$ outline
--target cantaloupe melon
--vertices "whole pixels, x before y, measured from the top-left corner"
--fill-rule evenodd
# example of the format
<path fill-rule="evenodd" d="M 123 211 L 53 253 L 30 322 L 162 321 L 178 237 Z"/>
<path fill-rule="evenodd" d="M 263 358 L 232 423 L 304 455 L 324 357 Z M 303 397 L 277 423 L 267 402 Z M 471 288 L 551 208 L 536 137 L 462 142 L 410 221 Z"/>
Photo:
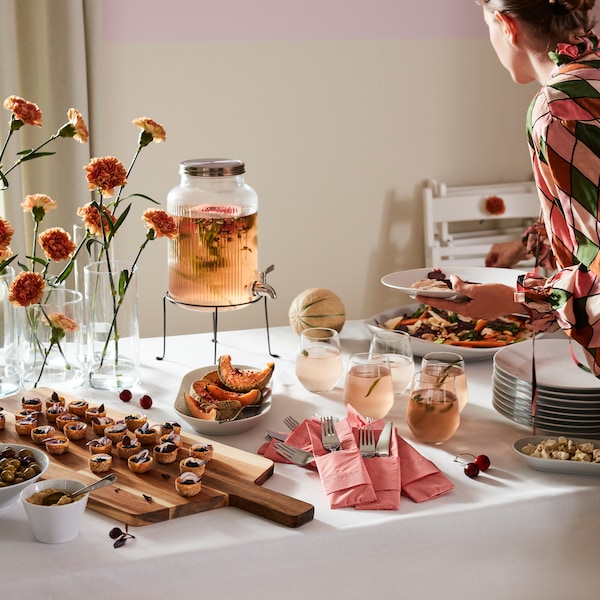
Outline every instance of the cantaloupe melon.
<path fill-rule="evenodd" d="M 333 291 L 323 288 L 310 288 L 305 290 L 294 299 L 289 310 L 289 321 L 291 326 L 298 335 L 305 329 L 313 327 L 327 327 L 340 332 L 345 322 L 346 314 L 345 307 L 341 299 Z"/>

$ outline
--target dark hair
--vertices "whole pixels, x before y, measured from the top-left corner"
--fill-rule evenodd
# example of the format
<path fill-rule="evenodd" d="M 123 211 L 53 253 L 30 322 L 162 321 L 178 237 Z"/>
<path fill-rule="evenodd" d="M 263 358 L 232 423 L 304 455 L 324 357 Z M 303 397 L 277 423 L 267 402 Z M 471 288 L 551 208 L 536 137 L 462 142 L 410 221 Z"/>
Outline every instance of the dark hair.
<path fill-rule="evenodd" d="M 511 13 L 523 22 L 538 40 L 550 46 L 554 46 L 560 42 L 568 42 L 571 33 L 582 31 L 588 33 L 596 24 L 595 18 L 591 12 L 595 4 L 595 0 L 475 0 L 487 10 Z"/>

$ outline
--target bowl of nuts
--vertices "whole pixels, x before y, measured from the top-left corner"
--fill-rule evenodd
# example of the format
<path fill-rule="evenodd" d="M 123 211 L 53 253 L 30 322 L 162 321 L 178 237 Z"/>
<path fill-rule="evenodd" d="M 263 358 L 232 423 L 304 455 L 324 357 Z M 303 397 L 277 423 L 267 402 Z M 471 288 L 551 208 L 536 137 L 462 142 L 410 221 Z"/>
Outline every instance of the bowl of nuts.
<path fill-rule="evenodd" d="M 0 512 L 4 512 L 17 503 L 21 491 L 42 476 L 49 466 L 49 458 L 44 452 L 37 448 L 19 444 L 0 444 Z"/>

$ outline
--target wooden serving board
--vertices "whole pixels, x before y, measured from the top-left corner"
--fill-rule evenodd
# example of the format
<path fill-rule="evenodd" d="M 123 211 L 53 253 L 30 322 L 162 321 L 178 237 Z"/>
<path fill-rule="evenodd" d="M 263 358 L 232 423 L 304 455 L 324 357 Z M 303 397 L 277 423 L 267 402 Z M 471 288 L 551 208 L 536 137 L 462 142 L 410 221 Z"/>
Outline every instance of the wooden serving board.
<path fill-rule="evenodd" d="M 178 459 L 170 464 L 160 464 L 155 461 L 151 470 L 143 474 L 135 474 L 129 470 L 126 460 L 118 458 L 114 445 L 112 470 L 117 476 L 117 483 L 90 493 L 87 507 L 129 525 L 138 526 L 150 524 L 227 506 L 233 506 L 289 527 L 298 527 L 313 519 L 314 506 L 260 486 L 273 474 L 274 464 L 269 459 L 182 431 L 183 444 L 178 453 Z M 68 451 L 61 455 L 50 455 L 50 466 L 44 475 L 45 479 L 63 478 L 79 480 L 84 484 L 92 483 L 108 473 L 96 475 L 89 470 L 88 461 L 90 454 L 86 446 L 87 441 L 97 437 L 89 426 L 87 438 L 79 441 L 71 441 Z M 195 443 L 208 443 L 214 447 L 214 458 L 207 463 L 200 493 L 190 498 L 185 498 L 176 493 L 174 481 L 179 474 L 179 460 L 188 456 L 188 448 Z M 0 400 L 6 419 L 5 429 L 0 431 L 0 443 L 15 443 L 36 446 L 31 438 L 17 434 L 14 425 L 14 413 L 21 408 L 21 398 L 39 397 L 44 404 L 54 391 L 47 388 L 37 388 Z M 116 420 L 123 419 L 127 414 L 107 407 L 107 415 Z M 67 403 L 80 398 L 58 391 Z M 47 424 L 43 407 L 37 425 Z"/>

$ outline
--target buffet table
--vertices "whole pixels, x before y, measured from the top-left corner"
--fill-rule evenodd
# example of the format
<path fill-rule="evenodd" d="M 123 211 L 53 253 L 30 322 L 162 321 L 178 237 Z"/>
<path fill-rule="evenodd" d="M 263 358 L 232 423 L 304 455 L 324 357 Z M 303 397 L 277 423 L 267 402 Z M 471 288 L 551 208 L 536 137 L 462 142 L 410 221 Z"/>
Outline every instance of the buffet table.
<path fill-rule="evenodd" d="M 414 443 L 404 420 L 406 398 L 401 396 L 390 415 L 402 436 L 441 469 L 456 484 L 453 492 L 419 505 L 403 497 L 399 511 L 330 510 L 316 472 L 279 462 L 264 486 L 314 505 L 314 519 L 299 528 L 291 529 L 233 507 L 222 508 L 130 530 L 136 537 L 121 548 L 114 549 L 108 531 L 121 523 L 87 509 L 80 535 L 72 542 L 54 547 L 35 542 L 21 504 L 0 515 L 0 596 L 7 600 L 26 598 L 153 598 L 179 597 L 260 598 L 375 598 L 378 593 L 415 600 L 422 598 L 584 598 L 600 588 L 600 579 L 595 550 L 600 538 L 600 481 L 599 477 L 546 473 L 530 469 L 514 452 L 511 443 L 532 433 L 498 414 L 492 407 L 491 389 L 492 363 L 488 360 L 467 362 L 469 403 L 463 412 L 460 428 L 448 443 L 435 447 Z M 271 351 L 280 357 L 270 359 L 265 329 L 219 333 L 217 354 L 230 354 L 234 363 L 261 366 L 274 359 L 272 408 L 258 426 L 242 434 L 214 439 L 255 454 L 264 441 L 265 429 L 284 430 L 283 418 L 289 414 L 300 420 L 316 413 L 345 416 L 340 385 L 331 394 L 310 394 L 298 383 L 293 369 L 298 338 L 288 326 L 270 329 Z M 212 333 L 167 338 L 165 359 L 155 360 L 163 352 L 163 338 L 142 339 L 142 382 L 128 408 L 145 392 L 155 401 L 146 413 L 151 424 L 177 418 L 172 406 L 183 376 L 190 371 L 213 363 Z M 341 334 L 344 356 L 369 349 L 369 332 L 362 321 L 347 322 Z M 492 468 L 475 479 L 468 479 L 453 458 L 460 452 L 485 453 L 491 458 Z M 125 410 L 116 393 L 81 388 L 75 392 L 90 401 Z"/>

